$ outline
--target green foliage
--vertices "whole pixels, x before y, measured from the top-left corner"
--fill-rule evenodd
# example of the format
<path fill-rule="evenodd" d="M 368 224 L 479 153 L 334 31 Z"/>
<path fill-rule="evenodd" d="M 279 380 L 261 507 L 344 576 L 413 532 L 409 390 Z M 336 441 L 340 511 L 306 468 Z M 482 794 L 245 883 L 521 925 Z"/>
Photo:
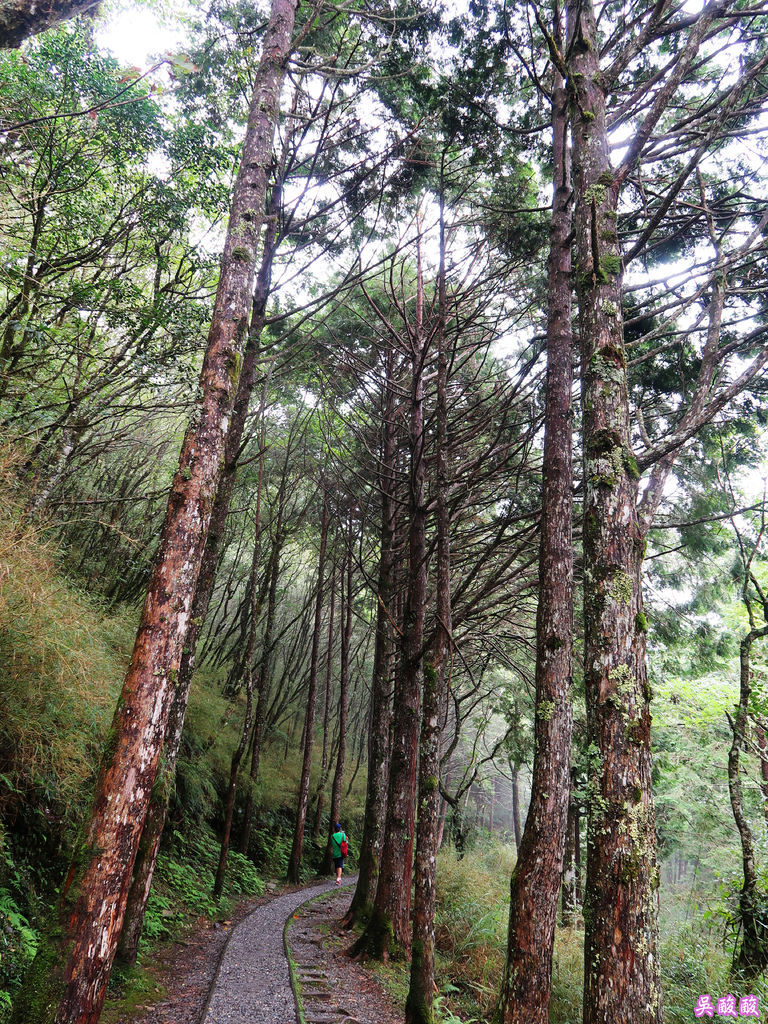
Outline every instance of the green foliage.
<path fill-rule="evenodd" d="M 190 695 L 183 737 L 178 759 L 174 794 L 172 801 L 172 813 L 180 819 L 194 821 L 213 820 L 218 811 L 221 787 L 229 772 L 231 755 L 235 740 L 233 730 L 222 727 L 222 723 L 232 720 L 232 704 L 222 696 L 218 678 L 204 670 L 198 673 Z"/>
<path fill-rule="evenodd" d="M 0 1022 L 4 1019 L 26 968 L 32 960 L 36 951 L 38 942 L 38 932 L 32 926 L 20 907 L 15 894 L 18 890 L 20 879 L 10 854 L 5 853 L 5 867 L 0 877 L 4 878 L 4 883 L 0 885 Z"/>
<path fill-rule="evenodd" d="M 221 844 L 208 828 L 199 828 L 190 833 L 174 832 L 170 848 L 160 852 L 146 913 L 140 948 L 147 949 L 155 941 L 176 935 L 197 916 L 213 918 L 228 912 L 234 901 L 240 898 L 260 896 L 264 889 L 263 880 L 251 861 L 234 851 L 230 851 L 223 900 L 217 902 L 211 894 Z"/>
<path fill-rule="evenodd" d="M 447 991 L 446 994 L 436 996 L 434 1000 L 433 1007 L 436 1021 L 440 1024 L 476 1024 L 480 1019 L 476 1017 L 468 1018 L 461 1018 L 455 1015 L 447 1005 Z"/>
<path fill-rule="evenodd" d="M 582 1018 L 583 982 L 583 933 L 582 929 L 557 929 L 555 940 L 551 998 L 549 1019 L 551 1024 L 581 1024 Z"/>
<path fill-rule="evenodd" d="M 290 833 L 283 831 L 275 831 L 267 826 L 254 829 L 251 840 L 251 850 L 257 863 L 263 866 L 264 871 L 272 877 L 285 878 L 287 872 L 291 850 L 291 838 Z"/>

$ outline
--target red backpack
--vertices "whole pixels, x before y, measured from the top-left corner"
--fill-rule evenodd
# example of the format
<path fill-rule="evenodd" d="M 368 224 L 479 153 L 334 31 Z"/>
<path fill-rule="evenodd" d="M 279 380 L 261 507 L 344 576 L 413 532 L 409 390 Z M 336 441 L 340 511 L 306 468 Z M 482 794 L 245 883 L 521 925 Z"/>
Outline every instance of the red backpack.
<path fill-rule="evenodd" d="M 340 849 L 342 857 L 347 857 L 349 849 L 347 840 L 345 839 L 341 841 L 340 845 Z"/>

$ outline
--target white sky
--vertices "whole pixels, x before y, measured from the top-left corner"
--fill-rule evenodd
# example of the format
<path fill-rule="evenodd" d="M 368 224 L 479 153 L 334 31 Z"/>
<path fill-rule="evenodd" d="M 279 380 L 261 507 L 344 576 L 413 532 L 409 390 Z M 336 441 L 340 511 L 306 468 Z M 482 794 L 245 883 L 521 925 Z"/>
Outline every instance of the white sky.
<path fill-rule="evenodd" d="M 157 10 L 135 4 L 127 0 L 110 0 L 103 8 L 96 25 L 96 38 L 99 46 L 108 49 L 124 66 L 135 66 L 145 69 L 151 65 L 155 57 L 171 52 L 177 53 L 184 48 L 184 27 L 180 19 L 172 17 L 171 12 L 163 18 Z"/>

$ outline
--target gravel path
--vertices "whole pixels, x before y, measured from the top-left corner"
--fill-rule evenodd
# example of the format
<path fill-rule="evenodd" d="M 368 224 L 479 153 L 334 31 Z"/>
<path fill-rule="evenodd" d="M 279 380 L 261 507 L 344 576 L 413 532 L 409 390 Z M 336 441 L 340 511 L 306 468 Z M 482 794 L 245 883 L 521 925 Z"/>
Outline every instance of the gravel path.
<path fill-rule="evenodd" d="M 223 952 L 217 973 L 200 1024 L 298 1024 L 288 965 L 284 948 L 283 933 L 286 920 L 302 904 L 316 895 L 334 888 L 335 881 L 329 881 L 281 896 L 258 908 L 234 929 Z M 353 879 L 345 881 L 345 885 L 355 884 Z"/>

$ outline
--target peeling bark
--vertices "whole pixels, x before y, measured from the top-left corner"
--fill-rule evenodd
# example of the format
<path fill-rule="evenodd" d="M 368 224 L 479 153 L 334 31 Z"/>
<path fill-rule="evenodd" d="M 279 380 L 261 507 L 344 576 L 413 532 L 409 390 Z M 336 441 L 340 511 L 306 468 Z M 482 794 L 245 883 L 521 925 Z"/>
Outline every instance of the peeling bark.
<path fill-rule="evenodd" d="M 276 248 L 276 229 L 281 190 L 278 183 L 272 190 L 262 260 L 257 279 L 248 338 L 234 403 L 231 424 L 226 438 L 224 469 L 218 485 L 193 601 L 191 615 L 181 659 L 176 689 L 166 731 L 160 768 L 161 781 L 154 786 L 134 869 L 133 878 L 117 952 L 118 962 L 132 966 L 136 961 L 140 937 L 174 780 L 189 692 L 195 668 L 198 642 L 207 614 L 214 586 L 220 548 L 235 482 L 237 465 L 252 392 L 261 360 L 260 340 L 264 325 L 267 300 L 270 288 L 272 263 Z M 262 393 L 262 417 L 265 397 Z"/>

